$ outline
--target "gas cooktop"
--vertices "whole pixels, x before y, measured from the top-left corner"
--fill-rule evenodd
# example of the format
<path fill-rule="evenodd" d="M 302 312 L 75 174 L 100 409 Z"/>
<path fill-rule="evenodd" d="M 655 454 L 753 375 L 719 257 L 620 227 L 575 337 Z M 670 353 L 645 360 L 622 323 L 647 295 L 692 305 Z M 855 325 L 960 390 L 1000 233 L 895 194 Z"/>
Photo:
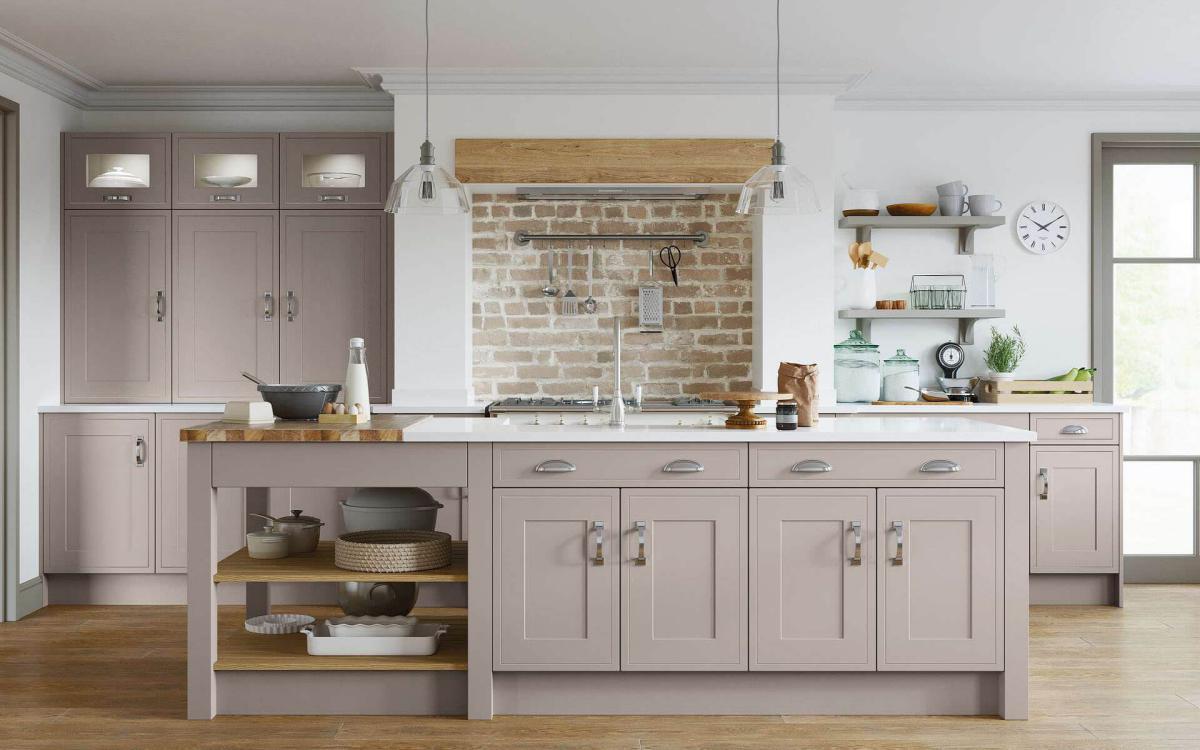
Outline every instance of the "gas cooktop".
<path fill-rule="evenodd" d="M 611 405 L 611 399 L 601 398 L 598 405 L 588 398 L 511 397 L 491 403 L 486 410 L 490 414 L 525 412 L 584 412 L 591 411 L 598 407 L 602 410 Z M 733 412 L 737 410 L 723 401 L 709 400 L 688 396 L 683 396 L 670 399 L 660 399 L 648 398 L 643 401 L 642 410 L 648 412 L 691 412 L 695 411 L 716 412 Z M 632 407 L 635 402 L 626 398 L 626 404 Z"/>

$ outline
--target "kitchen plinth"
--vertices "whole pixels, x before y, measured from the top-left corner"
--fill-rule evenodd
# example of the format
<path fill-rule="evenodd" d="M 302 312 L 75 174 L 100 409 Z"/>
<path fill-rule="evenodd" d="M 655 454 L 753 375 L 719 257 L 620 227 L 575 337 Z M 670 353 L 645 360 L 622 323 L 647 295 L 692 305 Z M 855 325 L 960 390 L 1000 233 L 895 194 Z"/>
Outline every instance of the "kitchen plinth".
<path fill-rule="evenodd" d="M 261 429 L 218 423 L 186 428 L 188 499 L 188 715 L 199 720 L 222 714 L 465 714 L 477 720 L 503 714 L 984 714 L 1019 720 L 1028 716 L 1029 444 L 1037 438 L 1032 431 L 953 418 L 827 420 L 798 431 L 731 431 L 717 425 L 649 421 L 620 427 L 380 415 L 367 424 L 345 427 L 283 422 Z M 458 487 L 465 490 L 466 535 L 446 568 L 379 579 L 468 583 L 468 608 L 416 613 L 450 623 L 453 635 L 430 657 L 318 657 L 305 654 L 300 636 L 248 636 L 217 615 L 216 589 L 223 581 L 246 583 L 246 616 L 269 613 L 271 583 L 362 579 L 373 575 L 338 569 L 326 546 L 304 559 L 248 560 L 243 549 L 221 560 L 217 555 L 217 492 L 245 487 L 248 511 L 265 504 L 266 487 L 340 487 L 346 486 Z"/>

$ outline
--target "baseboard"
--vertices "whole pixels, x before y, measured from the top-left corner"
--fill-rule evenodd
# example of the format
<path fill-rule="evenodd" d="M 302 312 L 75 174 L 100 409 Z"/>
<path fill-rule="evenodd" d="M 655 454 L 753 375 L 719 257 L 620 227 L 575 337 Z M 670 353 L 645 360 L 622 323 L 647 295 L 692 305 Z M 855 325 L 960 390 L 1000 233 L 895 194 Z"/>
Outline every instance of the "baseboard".
<path fill-rule="evenodd" d="M 1119 606 L 1119 579 L 1117 574 L 1030 574 L 1030 605 L 1086 605 Z"/>
<path fill-rule="evenodd" d="M 40 576 L 18 585 L 16 594 L 15 609 L 15 619 L 19 620 L 39 610 L 45 606 L 45 599 L 46 589 L 43 578 Z"/>
<path fill-rule="evenodd" d="M 467 673 L 462 671 L 345 671 L 220 671 L 215 673 L 217 688 L 217 714 L 225 715 L 466 715 Z M 405 740 L 404 728 L 397 727 L 397 741 Z M 418 746 L 430 746 L 427 739 L 414 742 Z"/>

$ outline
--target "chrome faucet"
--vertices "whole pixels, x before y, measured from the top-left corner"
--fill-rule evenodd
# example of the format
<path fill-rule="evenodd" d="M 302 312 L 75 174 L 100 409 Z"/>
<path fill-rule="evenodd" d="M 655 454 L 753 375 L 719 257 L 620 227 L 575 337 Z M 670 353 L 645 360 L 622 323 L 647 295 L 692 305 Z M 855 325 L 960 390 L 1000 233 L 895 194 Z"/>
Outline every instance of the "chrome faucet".
<path fill-rule="evenodd" d="M 621 353 L 622 345 L 621 341 L 622 329 L 619 316 L 614 315 L 613 330 L 613 361 L 614 371 L 613 396 L 611 401 L 609 426 L 625 426 L 625 405 L 621 388 Z"/>

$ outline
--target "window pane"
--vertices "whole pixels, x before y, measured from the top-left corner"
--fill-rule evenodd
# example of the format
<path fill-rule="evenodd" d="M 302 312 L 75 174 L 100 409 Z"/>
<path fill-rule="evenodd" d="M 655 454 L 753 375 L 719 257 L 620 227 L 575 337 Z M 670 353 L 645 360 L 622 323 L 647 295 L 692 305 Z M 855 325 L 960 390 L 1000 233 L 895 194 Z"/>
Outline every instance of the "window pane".
<path fill-rule="evenodd" d="M 1152 462 L 1147 461 L 1126 461 L 1124 465 L 1123 524 L 1125 555 L 1192 555 L 1194 550 L 1194 510 L 1193 463 L 1189 461 Z"/>
<path fill-rule="evenodd" d="M 1176 257 L 1193 257 L 1193 221 L 1194 189 L 1193 166 L 1189 164 L 1119 164 L 1113 166 L 1113 251 L 1116 258 Z"/>
<path fill-rule="evenodd" d="M 1196 333 L 1200 318 L 1200 266 L 1189 264 L 1115 264 L 1114 269 L 1114 317 L 1115 401 L 1132 407 L 1127 455 L 1200 455 L 1200 362 L 1200 336 Z"/>

